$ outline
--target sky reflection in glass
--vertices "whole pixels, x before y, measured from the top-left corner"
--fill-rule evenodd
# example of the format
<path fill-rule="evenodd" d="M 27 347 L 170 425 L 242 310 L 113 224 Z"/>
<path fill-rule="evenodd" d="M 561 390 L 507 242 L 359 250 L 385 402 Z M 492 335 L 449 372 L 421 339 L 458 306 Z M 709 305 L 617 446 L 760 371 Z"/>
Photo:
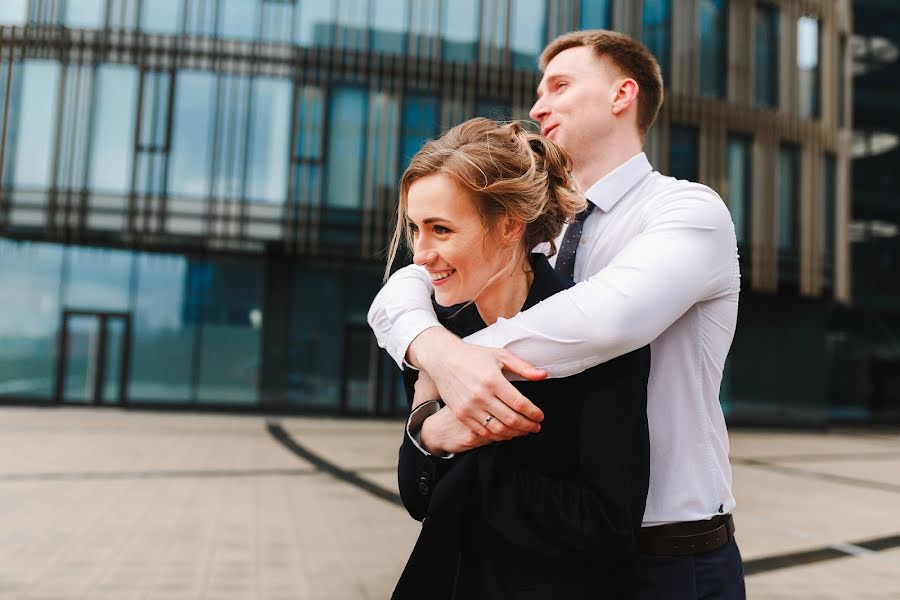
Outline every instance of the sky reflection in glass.
<path fill-rule="evenodd" d="M 95 109 L 93 134 L 91 140 L 91 162 L 89 184 L 94 191 L 105 192 L 126 193 L 130 187 L 134 148 L 135 114 L 137 103 L 137 89 L 138 75 L 136 67 L 125 65 L 103 65 L 98 69 L 95 88 Z"/>
<path fill-rule="evenodd" d="M 174 195 L 193 196 L 198 197 L 208 195 L 210 187 L 210 166 L 211 138 L 215 108 L 214 101 L 215 75 L 207 72 L 195 71 L 181 71 L 178 76 L 176 84 L 176 97 L 174 111 L 172 149 L 168 185 L 168 191 Z"/>
<path fill-rule="evenodd" d="M 22 65 L 21 89 L 17 107 L 19 114 L 15 138 L 16 150 L 13 180 L 14 184 L 25 187 L 48 187 L 50 183 L 50 174 L 53 151 L 53 143 L 56 133 L 57 95 L 60 67 L 58 62 L 45 60 L 27 60 Z"/>

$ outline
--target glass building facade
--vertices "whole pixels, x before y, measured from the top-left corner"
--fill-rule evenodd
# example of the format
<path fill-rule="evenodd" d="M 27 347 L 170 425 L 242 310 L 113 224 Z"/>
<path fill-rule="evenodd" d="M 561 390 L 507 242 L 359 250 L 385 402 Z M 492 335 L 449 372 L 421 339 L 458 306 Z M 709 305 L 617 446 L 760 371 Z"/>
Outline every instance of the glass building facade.
<path fill-rule="evenodd" d="M 849 228 L 853 275 L 852 304 L 837 314 L 829 342 L 836 367 L 833 374 L 834 393 L 846 419 L 897 423 L 900 419 L 900 174 L 897 167 L 900 160 L 900 4 L 875 0 L 855 0 L 852 7 L 853 33 L 837 49 L 852 62 L 852 98 L 849 109 L 852 113 L 852 202 Z M 835 181 L 823 182 L 829 202 Z M 823 251 L 827 257 L 832 248 L 825 245 Z M 846 103 L 848 98 L 840 95 L 839 100 Z"/>
<path fill-rule="evenodd" d="M 666 102 L 646 145 L 651 161 L 663 173 L 704 182 L 720 192 L 735 217 L 743 274 L 742 318 L 722 394 L 731 419 L 824 420 L 831 414 L 827 390 L 793 381 L 799 348 L 806 366 L 825 368 L 825 320 L 832 306 L 849 298 L 846 228 L 848 135 L 839 95 L 847 83 L 846 55 L 836 51 L 849 38 L 849 3 L 734 0 L 165 0 L 7 0 L 0 5 L 0 302 L 0 401 L 226 408 L 380 415 L 397 414 L 404 406 L 396 367 L 376 345 L 364 319 L 368 305 L 379 288 L 401 173 L 421 143 L 468 117 L 526 118 L 540 77 L 535 62 L 547 41 L 568 30 L 611 27 L 641 39 L 660 59 L 666 82 Z M 762 385 L 758 372 L 772 368 L 771 382 Z M 795 331 L 785 320 L 792 314 L 801 322 Z M 774 343 L 781 354 L 759 352 Z"/>

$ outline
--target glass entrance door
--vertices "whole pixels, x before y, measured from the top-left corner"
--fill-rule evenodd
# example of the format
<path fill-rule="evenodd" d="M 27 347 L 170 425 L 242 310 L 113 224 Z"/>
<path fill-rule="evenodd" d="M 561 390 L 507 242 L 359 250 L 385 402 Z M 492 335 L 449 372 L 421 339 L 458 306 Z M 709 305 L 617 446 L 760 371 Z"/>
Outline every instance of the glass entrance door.
<path fill-rule="evenodd" d="M 70 310 L 63 313 L 61 335 L 59 340 L 56 382 L 56 403 L 79 404 L 114 404 L 125 405 L 128 379 L 130 338 L 130 315 L 125 313 L 95 312 Z"/>

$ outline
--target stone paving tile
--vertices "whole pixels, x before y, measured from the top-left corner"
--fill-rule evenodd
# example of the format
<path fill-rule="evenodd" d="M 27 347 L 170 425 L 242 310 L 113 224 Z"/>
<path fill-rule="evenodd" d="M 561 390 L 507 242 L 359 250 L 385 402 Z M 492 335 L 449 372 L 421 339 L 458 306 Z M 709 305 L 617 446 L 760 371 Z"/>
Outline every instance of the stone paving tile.
<path fill-rule="evenodd" d="M 896 510 L 900 494 L 827 481 L 812 480 L 750 468 L 736 466 L 734 489 L 738 504 L 737 515 L 746 512 L 749 517 L 755 517 L 760 525 L 769 525 L 776 530 L 780 527 L 786 530 L 782 538 L 785 547 L 774 547 L 772 539 L 757 545 L 745 543 L 741 548 L 749 557 L 759 554 L 796 550 L 796 540 L 803 538 L 790 531 L 811 533 L 813 539 L 807 540 L 806 545 L 811 548 L 820 545 L 822 539 L 845 541 L 861 540 L 900 533 L 900 513 Z"/>
<path fill-rule="evenodd" d="M 0 600 L 45 598 L 103 600 L 259 599 L 264 600 L 387 598 L 404 564 L 420 527 L 402 509 L 318 471 L 282 447 L 266 431 L 267 417 L 104 410 L 0 408 Z M 900 534 L 897 493 L 783 473 L 741 464 L 739 459 L 764 458 L 785 466 L 897 485 L 900 463 L 889 455 L 900 450 L 900 436 L 889 432 L 828 434 L 740 431 L 732 434 L 739 543 L 746 560 L 873 537 Z M 753 575 L 747 579 L 749 598 L 900 598 L 900 548 L 868 556 L 847 558 Z M 395 421 L 286 418 L 277 420 L 304 447 L 390 490 L 396 490 L 395 461 L 403 424 Z"/>
<path fill-rule="evenodd" d="M 747 579 L 747 596 L 754 600 L 792 600 L 801 599 L 830 600 L 895 600 L 900 597 L 900 571 L 896 565 L 887 565 L 873 558 L 849 557 L 836 560 L 760 574 Z"/>
<path fill-rule="evenodd" d="M 830 461 L 795 461 L 783 464 L 795 469 L 802 469 L 816 473 L 865 480 L 871 482 L 884 484 L 885 487 L 892 487 L 900 492 L 900 450 L 892 456 L 874 455 L 866 459 Z"/>

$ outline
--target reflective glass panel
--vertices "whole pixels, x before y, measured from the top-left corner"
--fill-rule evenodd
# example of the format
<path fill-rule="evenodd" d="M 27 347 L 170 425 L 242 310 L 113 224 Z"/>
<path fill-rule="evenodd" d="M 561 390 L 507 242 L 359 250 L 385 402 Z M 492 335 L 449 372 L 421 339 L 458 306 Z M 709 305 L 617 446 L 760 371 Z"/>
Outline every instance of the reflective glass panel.
<path fill-rule="evenodd" d="M 340 208 L 359 208 L 361 204 L 361 188 L 365 158 L 365 141 L 364 137 L 366 116 L 366 92 L 360 89 L 350 88 L 334 88 L 330 99 L 329 124 L 330 135 L 326 170 L 327 174 L 326 201 L 329 206 Z"/>
<path fill-rule="evenodd" d="M 164 183 L 163 179 L 166 161 L 164 154 L 153 152 L 140 152 L 137 158 L 135 190 L 140 193 L 155 194 L 159 194 L 163 192 Z"/>
<path fill-rule="evenodd" d="M 754 93 L 755 101 L 758 106 L 774 108 L 778 103 L 778 58 L 779 54 L 778 37 L 778 22 L 779 16 L 778 9 L 768 4 L 757 4 L 754 49 L 754 78 L 755 88 Z"/>
<path fill-rule="evenodd" d="M 779 150 L 778 163 L 778 213 L 777 217 L 778 235 L 777 243 L 778 251 L 778 274 L 779 284 L 790 289 L 795 289 L 799 280 L 799 252 L 800 234 L 799 229 L 800 179 L 800 161 L 798 148 L 791 145 L 782 145 Z"/>
<path fill-rule="evenodd" d="M 700 0 L 699 12 L 700 20 L 700 90 L 703 95 L 722 98 L 726 96 L 726 87 L 725 83 L 727 52 L 727 0 Z"/>
<path fill-rule="evenodd" d="M 215 127 L 213 131 L 215 159 L 213 182 L 213 196 L 222 199 L 232 199 L 239 198 L 243 191 L 248 132 L 248 105 L 251 88 L 251 78 L 246 75 L 225 74 L 220 76 L 216 83 L 216 116 Z"/>
<path fill-rule="evenodd" d="M 581 29 L 609 29 L 611 24 L 611 0 L 581 0 L 579 11 L 579 21 Z"/>
<path fill-rule="evenodd" d="M 536 70 L 538 58 L 546 42 L 546 2 L 542 0 L 513 0 L 510 16 L 510 48 L 512 55 L 512 66 L 516 68 Z"/>
<path fill-rule="evenodd" d="M 191 398 L 191 380 L 194 361 L 194 346 L 196 330 L 196 319 L 190 320 L 187 315 L 188 259 L 182 256 L 145 253 L 136 256 L 136 292 L 135 296 L 129 401 L 182 402 Z"/>
<path fill-rule="evenodd" d="M 660 66 L 664 80 L 668 80 L 670 72 L 669 60 L 671 44 L 671 0 L 643 0 L 643 30 L 642 41 L 655 57 Z"/>
<path fill-rule="evenodd" d="M 106 0 L 71 0 L 65 3 L 65 13 L 64 24 L 69 27 L 84 28 L 99 28 L 103 26 L 105 19 Z"/>
<path fill-rule="evenodd" d="M 411 33 L 411 54 L 419 56 L 436 56 L 440 37 L 439 32 L 440 0 L 420 0 L 412 4 Z"/>
<path fill-rule="evenodd" d="M 819 116 L 820 54 L 820 25 L 817 19 L 810 17 L 801 17 L 797 23 L 797 51 L 799 115 L 803 118 L 814 118 Z"/>
<path fill-rule="evenodd" d="M 361 372 L 369 359 L 361 356 L 366 336 L 354 333 L 365 327 L 366 309 L 381 285 L 379 268 L 337 268 L 326 266 L 304 266 L 297 272 L 294 284 L 294 301 L 296 308 L 293 314 L 290 351 L 290 402 L 296 405 L 338 408 L 341 393 L 347 393 L 347 399 L 351 406 L 368 407 L 369 392 L 368 375 Z M 342 392 L 341 368 L 347 368 L 348 384 Z"/>
<path fill-rule="evenodd" d="M 738 244 L 743 245 L 750 242 L 751 202 L 751 183 L 752 179 L 751 162 L 751 144 L 749 139 L 739 136 L 728 136 L 727 155 L 728 180 L 727 195 L 728 205 L 734 225 Z"/>
<path fill-rule="evenodd" d="M 298 103 L 297 127 L 298 137 L 296 148 L 297 157 L 301 159 L 316 160 L 321 157 L 322 135 L 324 104 L 322 92 L 319 88 L 305 87 L 300 91 L 300 97 Z"/>
<path fill-rule="evenodd" d="M 181 28 L 183 9 L 183 0 L 153 0 L 140 2 L 141 10 L 140 26 L 142 30 L 155 33 L 176 34 Z"/>
<path fill-rule="evenodd" d="M 297 44 L 304 46 L 330 46 L 334 39 L 334 27 L 335 15 L 334 10 L 336 2 L 332 1 L 326 2 L 321 2 L 315 1 L 298 3 L 295 17 L 297 21 L 295 29 L 295 40 Z"/>
<path fill-rule="evenodd" d="M 4 0 L 0 5 L 0 24 L 23 25 L 26 21 L 27 12 L 26 11 L 28 0 Z"/>
<path fill-rule="evenodd" d="M 124 383 L 121 376 L 121 371 L 126 332 L 125 321 L 123 317 L 108 317 L 106 321 L 105 336 L 105 360 L 101 393 L 101 402 L 108 404 L 117 404 L 120 399 L 121 387 Z"/>
<path fill-rule="evenodd" d="M 370 180 L 372 185 L 366 192 L 374 198 L 381 190 L 395 188 L 398 180 L 397 169 L 397 151 L 399 132 L 399 115 L 400 111 L 398 99 L 394 95 L 387 92 L 373 92 L 370 97 L 369 108 L 369 119 L 367 141 L 368 145 L 367 152 L 370 172 L 375 175 Z"/>
<path fill-rule="evenodd" d="M 292 82 L 286 79 L 267 78 L 259 77 L 253 83 L 251 106 L 249 148 L 247 179 L 247 196 L 251 199 L 275 202 L 284 202 L 287 194 L 287 170 L 289 162 L 289 143 Z"/>
<path fill-rule="evenodd" d="M 95 109 L 91 142 L 91 162 L 89 184 L 94 191 L 124 193 L 128 191 L 130 187 L 134 154 L 135 117 L 137 102 L 138 73 L 136 67 L 121 65 L 102 65 L 98 70 L 95 88 Z"/>
<path fill-rule="evenodd" d="M 341 363 L 341 348 L 344 316 L 342 307 L 343 293 L 340 272 L 334 269 L 320 268 L 303 268 L 296 276 L 294 291 L 294 303 L 296 307 L 292 321 L 292 336 L 289 383 L 290 387 L 289 397 L 292 404 L 337 408 L 339 400 L 339 379 Z"/>
<path fill-rule="evenodd" d="M 99 347 L 101 343 L 101 331 L 99 318 L 95 316 L 81 315 L 71 315 L 66 321 L 66 342 L 64 350 L 66 358 L 65 370 L 63 376 L 62 402 L 91 403 L 94 398 L 94 388 L 99 367 Z"/>
<path fill-rule="evenodd" d="M 72 246 L 67 249 L 65 260 L 67 271 L 64 295 L 64 308 L 97 311 L 124 311 L 129 309 L 129 283 L 132 265 L 132 254 L 126 251 L 78 246 Z"/>
<path fill-rule="evenodd" d="M 508 26 L 507 22 L 509 5 L 505 2 L 485 2 L 482 7 L 481 40 L 485 46 L 498 50 L 503 50 L 507 45 Z M 481 58 L 482 62 L 491 63 L 502 59 L 498 52 L 487 51 L 482 54 Z"/>
<path fill-rule="evenodd" d="M 16 242 L 0 238 L 0 304 L 3 308 L 0 312 L 0 396 L 49 398 L 53 393 L 53 379 L 55 371 L 57 331 L 60 325 L 60 279 L 62 263 L 62 246 L 28 242 Z"/>
<path fill-rule="evenodd" d="M 444 60 L 453 61 L 473 62 L 477 55 L 481 5 L 480 0 L 460 0 L 452 2 L 442 2 L 441 32 L 442 44 L 442 56 Z"/>
<path fill-rule="evenodd" d="M 201 346 L 198 350 L 200 360 L 196 395 L 199 402 L 230 404 L 253 404 L 258 402 L 258 374 L 261 359 L 262 303 L 262 269 L 259 261 L 247 259 L 217 258 L 206 262 L 191 262 L 188 270 L 189 292 L 189 313 L 202 324 Z"/>
<path fill-rule="evenodd" d="M 278 0 L 263 0 L 262 9 L 262 31 L 261 38 L 269 41 L 286 43 L 291 41 L 293 18 L 295 6 L 294 2 Z M 300 2 L 295 3 L 299 7 Z"/>
<path fill-rule="evenodd" d="M 169 192 L 174 195 L 191 196 L 206 196 L 210 189 L 210 168 L 212 129 L 215 106 L 214 102 L 215 76 L 211 73 L 192 71 L 181 71 L 176 80 L 176 95 L 173 119 L 173 134 L 168 185 Z"/>
<path fill-rule="evenodd" d="M 91 97 L 94 78 L 94 67 L 86 65 L 70 65 L 65 78 L 61 82 L 64 86 L 60 117 L 61 122 L 57 135 L 57 143 L 59 147 L 59 157 L 56 167 L 55 184 L 60 187 L 83 188 L 87 180 L 87 169 L 89 132 L 87 127 L 91 124 L 92 104 Z"/>
<path fill-rule="evenodd" d="M 208 0 L 185 0 L 187 7 L 185 11 L 185 24 L 184 31 L 189 34 L 201 36 L 209 36 L 215 33 L 216 26 L 217 2 Z"/>
<path fill-rule="evenodd" d="M 364 50 L 367 43 L 367 24 L 369 4 L 368 0 L 337 0 L 337 24 L 334 44 L 340 47 Z"/>
<path fill-rule="evenodd" d="M 439 126 L 439 99 L 433 96 L 417 95 L 408 95 L 405 100 L 403 110 L 403 128 L 401 148 L 402 166 L 404 170 L 412 157 L 428 139 L 435 137 Z"/>
<path fill-rule="evenodd" d="M 842 128 L 846 126 L 846 82 L 843 76 L 845 63 L 847 59 L 846 55 L 847 51 L 847 39 L 846 35 L 841 35 L 839 41 L 839 49 L 837 70 L 839 74 L 834 80 L 837 87 L 837 123 L 838 127 Z"/>
<path fill-rule="evenodd" d="M 165 137 L 168 115 L 169 89 L 171 78 L 168 72 L 145 72 L 144 78 L 142 116 L 140 144 L 142 148 L 153 149 L 161 149 L 165 144 Z"/>
<path fill-rule="evenodd" d="M 11 155 L 13 135 L 11 130 L 15 130 L 14 106 L 18 103 L 15 93 L 10 94 L 10 104 L 7 110 L 6 99 L 7 79 L 10 67 L 16 67 L 14 62 L 11 66 L 8 60 L 0 59 L 0 101 L 2 108 L 0 108 L 0 118 L 7 122 L 8 126 L 5 137 L 0 136 L 0 148 L 6 147 L 6 157 L 5 164 L 1 165 L 3 173 L 3 184 L 8 186 L 11 182 L 10 174 L 12 170 L 13 161 Z M 18 69 L 13 68 L 13 83 L 12 88 L 14 93 L 20 87 L 15 84 L 15 79 Z M 10 111 L 8 118 L 6 111 Z"/>
<path fill-rule="evenodd" d="M 819 239 L 820 243 L 820 253 L 825 266 L 826 272 L 831 272 L 835 239 L 836 174 L 836 158 L 832 155 L 827 154 L 822 157 L 821 172 L 822 205 L 819 210 L 821 219 Z"/>
<path fill-rule="evenodd" d="M 257 37 L 260 4 L 260 0 L 218 0 L 218 23 L 217 32 L 220 37 L 240 39 L 251 39 Z"/>
<path fill-rule="evenodd" d="M 503 103 L 490 100 L 480 100 L 476 103 L 474 116 L 480 116 L 495 120 L 506 120 L 511 118 L 511 108 Z"/>
<path fill-rule="evenodd" d="M 372 351 L 374 340 L 372 332 L 368 327 L 360 326 L 347 328 L 344 335 L 343 359 L 344 361 L 343 380 L 346 410 L 351 413 L 369 414 L 375 411 L 375 381 L 370 380 L 371 360 L 379 356 Z"/>
<path fill-rule="evenodd" d="M 678 179 L 697 181 L 698 177 L 698 133 L 696 128 L 685 126 L 670 126 L 670 141 L 669 158 L 670 164 L 669 175 Z"/>
<path fill-rule="evenodd" d="M 372 50 L 389 53 L 403 53 L 406 49 L 406 37 L 409 19 L 409 0 L 373 0 L 372 13 L 371 36 L 370 43 Z"/>
<path fill-rule="evenodd" d="M 294 173 L 295 193 L 297 201 L 301 206 L 306 205 L 317 204 L 321 202 L 322 188 L 322 167 L 318 164 L 300 163 L 295 168 Z"/>
<path fill-rule="evenodd" d="M 783 146 L 779 149 L 778 170 L 778 249 L 783 250 L 795 249 L 798 244 L 798 236 L 797 209 L 799 205 L 798 190 L 798 152 L 794 146 Z"/>
<path fill-rule="evenodd" d="M 58 63 L 44 60 L 28 60 L 23 63 L 22 74 L 20 81 L 21 88 L 16 108 L 13 113 L 18 112 L 18 121 L 16 125 L 13 181 L 15 185 L 30 187 L 45 187 L 49 186 L 57 117 L 57 93 L 60 68 Z"/>

